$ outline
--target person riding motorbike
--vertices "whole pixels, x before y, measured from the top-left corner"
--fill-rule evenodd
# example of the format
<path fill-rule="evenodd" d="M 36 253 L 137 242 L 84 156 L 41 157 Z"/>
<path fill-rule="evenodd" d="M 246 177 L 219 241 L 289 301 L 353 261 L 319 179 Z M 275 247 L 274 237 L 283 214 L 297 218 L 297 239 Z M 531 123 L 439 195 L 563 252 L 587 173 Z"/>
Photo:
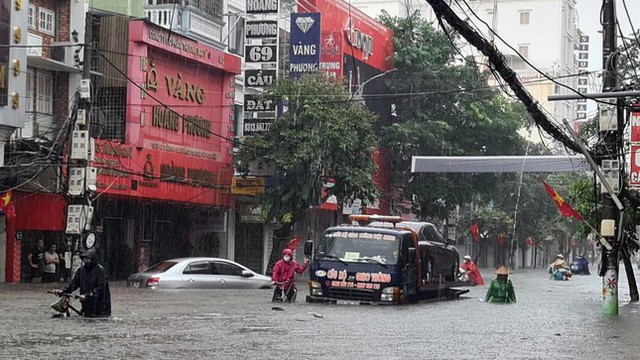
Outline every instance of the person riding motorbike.
<path fill-rule="evenodd" d="M 282 259 L 275 263 L 272 273 L 272 281 L 274 285 L 276 285 L 272 299 L 273 303 L 279 299 L 283 291 L 286 292 L 287 301 L 291 302 L 295 301 L 295 296 L 297 292 L 294 281 L 295 273 L 302 274 L 308 266 L 309 259 L 305 258 L 303 264 L 299 265 L 296 261 L 292 259 L 292 250 L 286 247 L 282 252 Z"/>
<path fill-rule="evenodd" d="M 83 252 L 81 256 L 84 265 L 75 272 L 72 279 L 64 290 L 53 290 L 55 294 L 66 293 L 70 294 L 78 288 L 80 293 L 79 298 L 82 305 L 82 314 L 86 317 L 105 317 L 111 315 L 111 309 L 110 292 L 105 270 L 97 261 L 97 256 L 94 249 L 90 249 Z"/>
<path fill-rule="evenodd" d="M 557 279 L 566 280 L 572 276 L 571 272 L 569 268 L 566 264 L 564 256 L 562 254 L 558 254 L 555 261 L 550 265 L 549 270 L 553 277 Z"/>

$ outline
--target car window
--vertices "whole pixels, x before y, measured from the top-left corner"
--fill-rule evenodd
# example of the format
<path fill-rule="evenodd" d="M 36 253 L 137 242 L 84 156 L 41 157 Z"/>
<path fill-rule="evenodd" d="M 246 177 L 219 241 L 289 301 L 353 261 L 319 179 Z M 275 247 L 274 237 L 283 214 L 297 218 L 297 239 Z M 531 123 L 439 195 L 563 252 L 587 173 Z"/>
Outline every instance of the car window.
<path fill-rule="evenodd" d="M 162 262 L 154 265 L 145 271 L 143 272 L 148 273 L 162 273 L 168 270 L 176 264 L 178 264 L 176 262 L 172 262 L 166 261 L 168 262 Z"/>
<path fill-rule="evenodd" d="M 434 242 L 445 243 L 444 239 L 437 229 L 433 226 L 432 225 L 428 225 L 423 228 L 423 233 L 427 240 L 430 241 Z"/>
<path fill-rule="evenodd" d="M 192 262 L 183 270 L 183 274 L 190 274 L 210 275 L 211 273 L 211 269 L 208 261 L 196 261 L 196 262 Z"/>
<path fill-rule="evenodd" d="M 216 274 L 223 275 L 241 276 L 242 275 L 242 271 L 243 269 L 233 264 L 225 262 L 224 262 L 217 261 L 213 263 L 213 265 Z"/>

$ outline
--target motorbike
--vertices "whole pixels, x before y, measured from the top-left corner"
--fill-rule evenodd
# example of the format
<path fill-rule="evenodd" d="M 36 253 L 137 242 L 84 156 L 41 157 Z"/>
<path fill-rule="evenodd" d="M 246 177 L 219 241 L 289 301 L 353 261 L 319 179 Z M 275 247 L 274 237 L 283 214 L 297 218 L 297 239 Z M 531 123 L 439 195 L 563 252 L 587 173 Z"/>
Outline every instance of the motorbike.
<path fill-rule="evenodd" d="M 295 302 L 297 295 L 297 289 L 293 282 L 276 282 L 275 285 L 276 285 L 272 299 L 272 302 L 292 303 Z"/>
<path fill-rule="evenodd" d="M 81 298 L 78 295 L 60 292 L 51 291 L 47 291 L 47 293 L 59 296 L 59 299 L 50 304 L 50 307 L 57 312 L 51 316 L 55 318 L 62 317 L 70 317 L 70 309 L 79 315 L 83 315 L 82 312 L 73 306 L 70 301 L 72 299 L 77 299 Z"/>
<path fill-rule="evenodd" d="M 550 278 L 553 280 L 560 281 L 565 281 L 570 279 L 573 275 L 570 269 L 564 268 L 559 268 L 554 270 L 551 266 L 549 269 L 551 276 Z"/>
<path fill-rule="evenodd" d="M 574 274 L 579 275 L 590 275 L 589 265 L 587 260 L 582 257 L 579 257 L 573 261 L 570 265 L 571 272 Z"/>

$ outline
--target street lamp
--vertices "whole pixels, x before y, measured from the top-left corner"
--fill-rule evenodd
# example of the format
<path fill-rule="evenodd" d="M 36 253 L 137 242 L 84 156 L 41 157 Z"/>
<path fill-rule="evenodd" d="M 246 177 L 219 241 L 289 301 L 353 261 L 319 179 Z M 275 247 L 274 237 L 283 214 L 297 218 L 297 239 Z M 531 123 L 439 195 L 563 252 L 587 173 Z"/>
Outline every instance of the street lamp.
<path fill-rule="evenodd" d="M 365 86 L 366 85 L 373 80 L 384 76 L 397 70 L 396 68 L 393 68 L 370 78 L 363 82 L 351 95 L 350 100 L 355 101 L 360 101 L 365 106 L 365 102 L 363 96 L 363 90 Z"/>

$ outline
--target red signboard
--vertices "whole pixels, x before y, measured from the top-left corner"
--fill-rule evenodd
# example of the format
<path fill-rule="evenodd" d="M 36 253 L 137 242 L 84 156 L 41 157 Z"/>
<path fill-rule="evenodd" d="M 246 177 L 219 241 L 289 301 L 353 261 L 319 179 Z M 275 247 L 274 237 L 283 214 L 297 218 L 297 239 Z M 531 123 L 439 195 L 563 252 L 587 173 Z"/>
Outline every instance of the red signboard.
<path fill-rule="evenodd" d="M 231 187 L 232 169 L 228 162 L 222 162 L 169 151 L 150 149 L 139 149 L 135 146 L 122 144 L 105 140 L 96 140 L 96 154 L 94 166 L 98 168 L 97 194 L 104 193 L 143 198 L 221 206 L 231 206 Z"/>
<path fill-rule="evenodd" d="M 98 169 L 97 192 L 143 198 L 221 206 L 231 206 L 231 195 L 232 159 L 230 153 L 233 126 L 234 76 L 240 73 L 240 59 L 143 21 L 131 21 L 129 28 L 129 42 L 128 75 L 131 80 L 127 86 L 127 120 L 125 144 L 100 140 L 96 141 L 95 165 Z"/>
<path fill-rule="evenodd" d="M 323 35 L 321 40 L 325 40 L 325 35 L 329 33 L 340 33 L 340 41 L 343 54 L 352 56 L 357 59 L 381 71 L 385 71 L 393 68 L 393 32 L 385 26 L 371 18 L 347 2 L 340 0 L 299 0 L 299 12 L 322 13 L 321 28 Z M 331 62 L 321 54 L 321 62 Z M 344 59 L 340 59 L 341 64 Z"/>
<path fill-rule="evenodd" d="M 631 144 L 630 166 L 629 183 L 629 187 L 640 187 L 640 144 Z"/>
<path fill-rule="evenodd" d="M 632 111 L 630 120 L 631 126 L 631 133 L 630 131 L 631 142 L 640 142 L 640 112 Z"/>

